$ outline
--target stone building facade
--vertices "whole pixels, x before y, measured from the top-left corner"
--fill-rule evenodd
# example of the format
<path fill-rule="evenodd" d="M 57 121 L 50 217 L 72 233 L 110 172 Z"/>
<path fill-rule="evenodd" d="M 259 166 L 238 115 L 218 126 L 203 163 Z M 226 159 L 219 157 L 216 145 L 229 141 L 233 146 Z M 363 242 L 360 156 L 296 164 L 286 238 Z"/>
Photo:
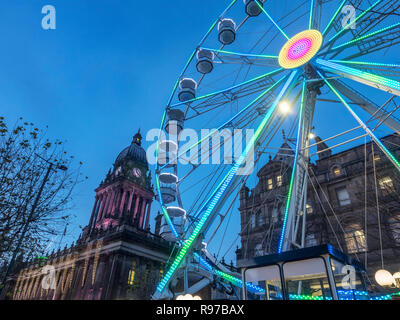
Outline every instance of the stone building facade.
<path fill-rule="evenodd" d="M 393 273 L 400 271 L 400 175 L 393 165 L 374 143 L 367 143 L 333 155 L 331 150 L 320 138 L 316 136 L 318 159 L 309 165 L 308 175 L 309 179 L 307 195 L 306 218 L 305 247 L 328 243 L 354 256 L 366 266 L 371 284 L 375 284 L 373 274 L 382 267 L 381 259 L 383 256 L 384 268 Z M 244 186 L 240 193 L 241 237 L 241 247 L 236 251 L 238 260 L 276 252 L 281 231 L 286 199 L 288 191 L 294 153 L 288 144 L 284 143 L 274 158 L 270 159 L 258 173 L 258 183 L 252 190 Z M 400 160 L 400 137 L 396 135 L 388 135 L 381 140 L 396 158 Z"/>
<path fill-rule="evenodd" d="M 163 276 L 164 266 L 170 255 L 172 244 L 151 232 L 149 222 L 153 197 L 153 189 L 145 151 L 141 146 L 141 136 L 139 131 L 134 137 L 132 143 L 119 154 L 112 168 L 96 190 L 95 202 L 89 223 L 84 229 L 76 244 L 57 252 L 54 252 L 44 259 L 26 263 L 18 266 L 19 270 L 8 283 L 8 288 L 11 293 L 12 299 L 21 300 L 51 299 L 56 300 L 72 299 L 81 300 L 120 299 L 149 299 L 154 292 L 157 284 Z"/>

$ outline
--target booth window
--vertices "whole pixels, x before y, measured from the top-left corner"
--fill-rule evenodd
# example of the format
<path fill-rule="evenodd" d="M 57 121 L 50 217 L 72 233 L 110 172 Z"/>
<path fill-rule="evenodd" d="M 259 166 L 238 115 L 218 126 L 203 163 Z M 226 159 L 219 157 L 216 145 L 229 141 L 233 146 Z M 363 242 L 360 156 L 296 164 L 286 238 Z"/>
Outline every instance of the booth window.
<path fill-rule="evenodd" d="M 282 285 L 279 267 L 276 265 L 267 266 L 258 268 L 248 269 L 245 272 L 245 280 L 264 289 L 266 291 L 263 293 L 254 293 L 247 290 L 247 296 L 248 300 L 283 300 Z"/>
<path fill-rule="evenodd" d="M 332 296 L 324 260 L 321 258 L 314 258 L 305 260 L 285 263 L 283 266 L 284 277 L 286 285 L 289 300 L 332 300 Z"/>
<path fill-rule="evenodd" d="M 340 300 L 369 300 L 368 292 L 365 290 L 365 286 L 362 277 L 361 273 L 352 266 L 343 263 L 335 259 L 331 258 L 330 259 L 331 266 L 335 282 L 338 298 Z"/>

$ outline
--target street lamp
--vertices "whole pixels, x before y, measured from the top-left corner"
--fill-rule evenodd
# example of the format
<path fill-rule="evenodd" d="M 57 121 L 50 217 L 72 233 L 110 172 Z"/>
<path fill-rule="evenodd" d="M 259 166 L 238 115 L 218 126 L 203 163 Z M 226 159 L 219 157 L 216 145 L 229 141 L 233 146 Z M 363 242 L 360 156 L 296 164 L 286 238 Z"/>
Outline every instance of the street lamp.
<path fill-rule="evenodd" d="M 13 253 L 12 257 L 2 280 L 0 288 L 0 298 L 4 288 L 9 274 L 15 262 L 18 253 L 20 249 L 29 225 L 34 215 L 35 211 L 40 199 L 42 192 L 47 181 L 49 177 L 51 170 L 59 170 L 66 171 L 68 170 L 67 166 L 55 164 L 37 154 L 34 154 L 44 161 L 49 164 L 49 166 L 46 173 L 32 207 L 23 229 L 21 233 L 16 247 Z"/>

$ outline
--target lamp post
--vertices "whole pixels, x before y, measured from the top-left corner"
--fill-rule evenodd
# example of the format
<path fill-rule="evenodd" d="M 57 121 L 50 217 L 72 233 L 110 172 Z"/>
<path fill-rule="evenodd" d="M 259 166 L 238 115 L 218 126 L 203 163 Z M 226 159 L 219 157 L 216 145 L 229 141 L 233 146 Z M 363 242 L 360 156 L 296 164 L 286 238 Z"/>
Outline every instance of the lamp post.
<path fill-rule="evenodd" d="M 51 162 L 41 157 L 39 154 L 35 154 L 40 158 L 49 164 L 49 166 L 46 173 L 32 207 L 23 229 L 21 233 L 16 247 L 13 253 L 12 257 L 4 275 L 1 283 L 0 290 L 0 299 L 2 296 L 3 290 L 5 287 L 8 275 L 12 269 L 16 259 L 16 257 L 20 249 L 29 225 L 33 217 L 43 191 L 45 185 L 49 177 L 51 170 L 55 170 L 58 169 L 64 171 L 68 170 L 67 166 L 62 165 L 58 165 Z"/>

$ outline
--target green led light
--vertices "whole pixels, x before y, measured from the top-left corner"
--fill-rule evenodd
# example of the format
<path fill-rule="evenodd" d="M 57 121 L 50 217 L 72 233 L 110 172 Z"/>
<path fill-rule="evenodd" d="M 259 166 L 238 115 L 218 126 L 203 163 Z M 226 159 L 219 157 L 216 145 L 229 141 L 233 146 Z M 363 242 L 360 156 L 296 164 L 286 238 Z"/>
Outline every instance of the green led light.
<path fill-rule="evenodd" d="M 400 91 L 400 82 L 380 76 L 360 70 L 345 66 L 335 63 L 321 59 L 317 59 L 316 62 L 325 68 L 332 72 L 343 76 L 343 73 L 352 76 L 368 81 L 396 90 Z"/>
<path fill-rule="evenodd" d="M 365 35 L 354 39 L 345 43 L 332 48 L 330 51 L 330 52 L 338 50 L 343 49 L 356 43 L 366 39 L 385 32 L 389 30 L 400 26 L 400 23 L 397 23 L 387 27 Z"/>
<path fill-rule="evenodd" d="M 358 61 L 354 61 L 348 60 L 350 61 L 342 60 L 328 60 L 329 62 L 346 64 L 363 65 L 375 67 L 374 66 L 380 67 L 399 68 L 400 68 L 400 65 L 398 64 L 394 64 L 378 63 L 372 62 Z"/>
<path fill-rule="evenodd" d="M 333 16 L 326 27 L 322 33 L 323 37 L 328 32 L 331 27 L 334 20 L 335 20 L 339 13 L 341 13 L 342 10 L 344 6 L 347 1 L 348 0 L 343 0 L 342 3 L 341 3 Z"/>
<path fill-rule="evenodd" d="M 368 13 L 378 5 L 383 0 L 378 0 L 367 9 L 364 11 L 359 15 L 352 21 L 347 25 L 347 28 L 343 28 L 330 39 L 329 38 L 328 44 L 332 42 L 332 41 L 336 39 L 343 33 L 348 31 L 352 25 L 354 25 Z"/>

